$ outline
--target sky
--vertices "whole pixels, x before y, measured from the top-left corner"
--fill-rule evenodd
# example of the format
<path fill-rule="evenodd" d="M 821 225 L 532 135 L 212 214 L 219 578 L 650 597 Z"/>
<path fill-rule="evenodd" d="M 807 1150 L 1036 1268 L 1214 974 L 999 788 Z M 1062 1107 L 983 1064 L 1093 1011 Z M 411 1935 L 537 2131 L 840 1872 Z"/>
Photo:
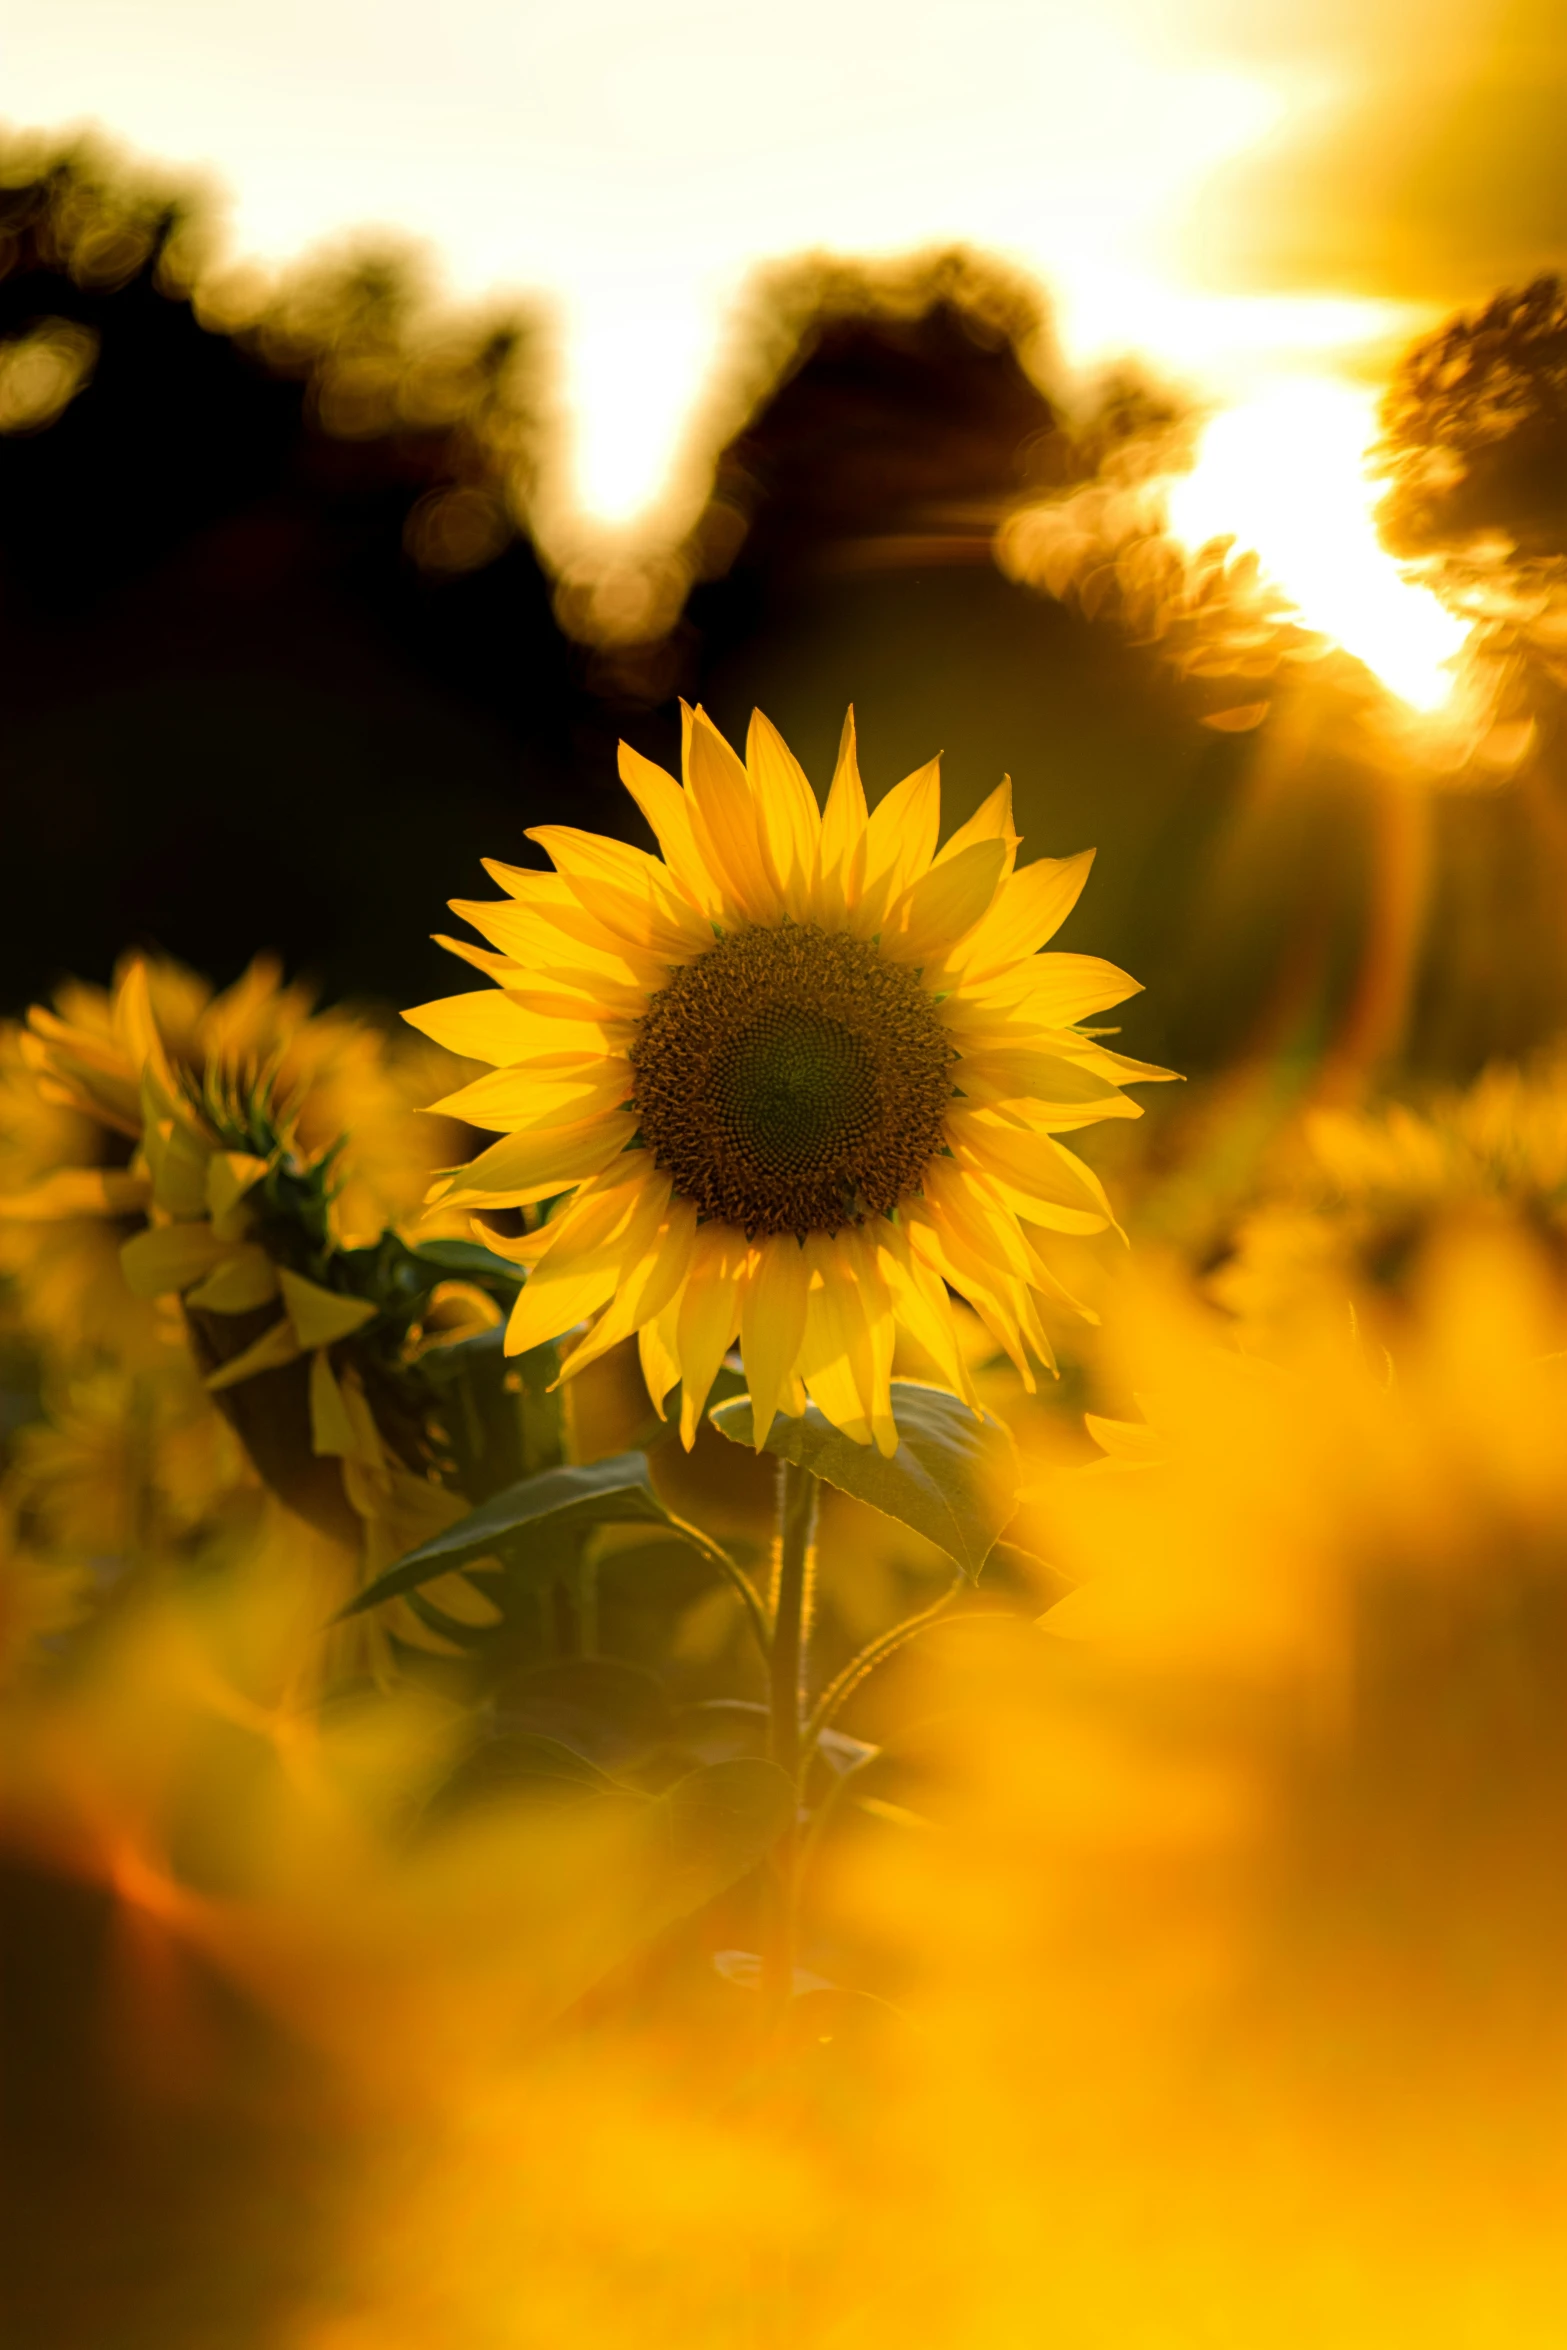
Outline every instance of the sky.
<path fill-rule="evenodd" d="M 723 364 L 751 269 L 808 247 L 888 254 L 959 238 L 991 248 L 1039 277 L 1054 298 L 1064 356 L 1083 369 L 1129 351 L 1223 404 L 1273 397 L 1279 377 L 1372 379 L 1396 344 L 1455 302 L 1567 256 L 1567 179 L 1556 163 L 1567 90 L 1567 37 L 1546 0 L 1082 0 L 668 0 L 443 0 L 440 9 L 398 0 L 0 0 L 0 118 L 18 128 L 96 124 L 137 155 L 200 171 L 225 202 L 232 254 L 281 265 L 334 239 L 385 227 L 422 242 L 452 293 L 543 295 L 557 324 L 560 431 L 544 503 L 545 532 L 625 531 L 682 479 L 682 445 Z"/>

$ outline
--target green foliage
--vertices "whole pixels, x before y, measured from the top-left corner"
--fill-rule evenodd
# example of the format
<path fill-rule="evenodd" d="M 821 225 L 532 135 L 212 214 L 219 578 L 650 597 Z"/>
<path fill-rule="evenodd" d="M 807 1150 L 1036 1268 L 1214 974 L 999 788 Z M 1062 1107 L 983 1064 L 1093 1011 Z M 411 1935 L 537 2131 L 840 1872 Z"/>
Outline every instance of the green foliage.
<path fill-rule="evenodd" d="M 890 1389 L 900 1443 L 891 1459 L 839 1433 L 813 1404 L 800 1418 L 776 1417 L 766 1441 L 766 1449 L 917 1531 L 940 1547 L 970 1581 L 977 1581 L 981 1568 L 1015 1509 L 1018 1479 L 1015 1451 L 1009 1433 L 989 1414 L 977 1415 L 950 1393 L 899 1381 Z M 719 1405 L 710 1415 L 715 1427 L 737 1444 L 753 1444 L 753 1420 L 748 1396 Z"/>
<path fill-rule="evenodd" d="M 414 1590 L 444 1574 L 480 1558 L 498 1556 L 513 1587 L 541 1589 L 555 1581 L 578 1554 L 578 1537 L 595 1526 L 646 1523 L 673 1530 L 725 1571 L 739 1572 L 718 1545 L 671 1513 L 651 1485 L 647 1454 L 631 1451 L 585 1466 L 553 1468 L 516 1482 L 395 1563 L 363 1591 L 343 1613 L 353 1614 Z"/>

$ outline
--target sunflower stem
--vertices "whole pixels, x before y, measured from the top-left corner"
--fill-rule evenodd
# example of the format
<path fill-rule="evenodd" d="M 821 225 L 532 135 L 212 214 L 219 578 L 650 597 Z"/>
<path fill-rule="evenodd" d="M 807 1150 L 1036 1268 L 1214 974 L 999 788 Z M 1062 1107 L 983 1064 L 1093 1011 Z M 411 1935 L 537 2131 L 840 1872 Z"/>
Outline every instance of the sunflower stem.
<path fill-rule="evenodd" d="M 795 1784 L 795 1816 L 773 1853 L 770 1923 L 763 1954 L 762 1990 L 767 2007 L 776 2015 L 792 1994 L 795 1959 L 799 1848 L 797 1817 L 803 1754 L 802 1721 L 809 1635 L 818 1501 L 817 1481 L 808 1470 L 781 1460 L 778 1481 L 778 1524 L 771 1651 L 769 1662 L 770 1757 Z"/>

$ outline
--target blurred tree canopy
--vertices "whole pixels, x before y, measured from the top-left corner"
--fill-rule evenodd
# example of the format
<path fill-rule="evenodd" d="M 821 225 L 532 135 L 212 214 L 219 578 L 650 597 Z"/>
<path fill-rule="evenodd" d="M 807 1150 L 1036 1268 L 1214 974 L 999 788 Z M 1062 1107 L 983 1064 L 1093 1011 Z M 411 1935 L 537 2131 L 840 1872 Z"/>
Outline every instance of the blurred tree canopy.
<path fill-rule="evenodd" d="M 528 862 L 527 826 L 557 820 L 643 837 L 614 774 L 617 735 L 667 763 L 679 754 L 678 696 L 702 700 L 733 735 L 759 702 L 821 776 L 852 698 L 873 792 L 941 748 L 954 820 L 1010 771 L 1030 852 L 1101 851 L 1092 888 L 1061 942 L 1108 953 L 1148 984 L 1125 1015 L 1129 1048 L 1193 1069 L 1251 1053 L 1315 1054 L 1382 986 L 1376 1053 L 1404 1031 L 1411 1065 L 1456 1076 L 1557 1030 L 1567 998 L 1556 906 L 1567 857 L 1554 774 L 1552 703 L 1529 704 L 1530 758 L 1509 790 L 1438 795 L 1405 882 L 1388 880 L 1387 747 L 1365 718 L 1376 696 L 1350 661 L 1295 667 L 1287 631 L 1245 623 L 1222 552 L 1194 585 L 1143 522 L 1126 537 L 1116 501 L 1182 426 L 1159 387 L 1124 379 L 1066 393 L 1037 292 L 985 255 L 939 251 L 884 265 L 812 256 L 759 274 L 715 419 L 712 495 L 640 628 L 604 629 L 532 545 L 528 522 L 554 362 L 545 319 L 527 310 L 442 312 L 408 255 L 378 248 L 313 258 L 275 284 L 219 263 L 202 201 L 98 153 L 14 138 L 0 156 L 0 601 L 6 660 L 0 768 L 13 870 L 27 878 L 0 946 L 0 1005 L 17 1008 L 71 970 L 101 980 L 124 944 L 153 943 L 228 981 L 264 945 L 328 990 L 410 1003 L 445 990 L 449 972 L 428 937 L 489 855 Z M 1472 514 L 1540 550 L 1561 542 L 1562 297 L 1539 286 L 1413 353 L 1389 411 L 1397 513 L 1409 547 Z M 1008 558 L 1010 524 L 1029 514 L 1061 519 L 1074 549 L 1063 573 Z M 1379 924 L 1405 884 L 1403 979 L 1371 984 Z"/>
<path fill-rule="evenodd" d="M 1501 292 L 1478 313 L 1458 317 L 1415 346 L 1403 362 L 1385 403 L 1383 422 L 1390 489 L 1382 523 L 1389 543 L 1399 552 L 1422 556 L 1482 537 L 1506 539 L 1523 558 L 1567 557 L 1567 288 L 1557 276 L 1543 276 L 1524 288 Z"/>
<path fill-rule="evenodd" d="M 413 271 L 399 257 L 359 256 L 300 272 L 282 291 L 202 280 L 198 224 L 180 203 L 76 156 L 12 178 L 0 208 L 0 593 L 8 661 L 0 754 L 14 863 L 42 881 L 0 951 L 0 997 L 14 1004 L 69 967 L 99 977 L 127 937 L 148 938 L 227 978 L 264 942 L 341 990 L 402 991 L 444 895 L 469 884 L 480 843 L 516 853 L 523 823 L 582 807 L 576 733 L 593 711 L 551 610 L 549 585 L 509 510 L 527 460 L 529 320 L 428 324 Z M 35 418 L 3 413 L 18 356 L 70 337 L 85 360 L 67 399 Z"/>

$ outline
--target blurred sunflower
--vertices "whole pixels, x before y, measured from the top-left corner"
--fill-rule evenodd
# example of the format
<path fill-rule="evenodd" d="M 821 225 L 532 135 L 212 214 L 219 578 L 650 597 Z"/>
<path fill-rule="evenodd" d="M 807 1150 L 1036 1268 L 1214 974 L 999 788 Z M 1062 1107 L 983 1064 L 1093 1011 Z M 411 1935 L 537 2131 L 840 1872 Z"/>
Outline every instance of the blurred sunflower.
<path fill-rule="evenodd" d="M 314 1012 L 308 988 L 283 984 L 275 963 L 260 957 L 222 993 L 168 959 L 131 956 L 121 962 L 110 991 L 69 981 L 50 1005 L 33 1006 L 24 1025 L 0 1030 L 0 1270 L 11 1276 L 20 1322 L 52 1356 L 82 1351 L 154 1364 L 183 1340 L 177 1323 L 129 1293 L 119 1275 L 120 1244 L 140 1228 L 154 1200 L 144 1132 L 148 1072 L 176 1073 L 200 1094 L 210 1077 L 231 1087 L 262 1083 L 289 1108 L 291 1131 L 307 1157 L 339 1145 L 332 1205 L 334 1231 L 345 1244 L 376 1239 L 384 1228 L 415 1216 L 444 1138 L 413 1105 L 456 1073 L 443 1055 L 395 1045 L 349 1012 Z"/>
<path fill-rule="evenodd" d="M 623 744 L 620 772 L 664 856 L 562 826 L 534 829 L 554 872 L 488 865 L 506 900 L 453 905 L 491 944 L 442 941 L 496 984 L 407 1015 L 440 1044 L 491 1063 L 493 1072 L 433 1106 L 504 1137 L 430 1194 L 445 1209 L 523 1207 L 573 1194 L 509 1252 L 532 1269 L 506 1336 L 519 1353 L 599 1316 L 562 1367 L 567 1376 L 634 1333 L 656 1407 L 681 1383 L 681 1435 L 689 1447 L 722 1357 L 739 1334 L 760 1446 L 777 1412 L 801 1413 L 808 1397 L 852 1439 L 896 1449 L 889 1385 L 896 1329 L 907 1329 L 955 1392 L 974 1400 L 948 1290 L 967 1298 L 1032 1389 L 1031 1359 L 1053 1364 L 1039 1301 L 1075 1306 L 1038 1251 L 1037 1230 L 1089 1235 L 1114 1223 L 1099 1179 L 1057 1137 L 1103 1118 L 1139 1115 L 1120 1087 L 1166 1073 L 1111 1052 L 1078 1022 L 1136 992 L 1138 983 L 1100 958 L 1042 952 L 1079 897 L 1093 853 L 1018 867 L 1008 782 L 939 850 L 939 766 L 932 760 L 867 809 L 850 713 L 825 811 L 777 730 L 756 712 L 743 764 L 701 710 L 686 713 L 684 786 Z"/>
<path fill-rule="evenodd" d="M 228 1423 L 209 1406 L 194 1364 L 178 1355 L 158 1380 L 143 1380 L 121 1369 L 101 1368 L 52 1385 L 44 1399 L 46 1417 L 16 1431 L 10 1470 L 0 1491 L 0 1507 L 11 1505 L 29 1539 L 49 1555 L 121 1568 L 140 1558 L 167 1557 L 203 1529 L 209 1529 L 252 1481 Z"/>
<path fill-rule="evenodd" d="M 1465 1090 L 1436 1095 L 1417 1108 L 1398 1101 L 1364 1111 L 1319 1111 L 1307 1117 L 1276 1154 L 1269 1195 L 1239 1224 L 1232 1253 L 1211 1281 L 1212 1294 L 1238 1320 L 1251 1346 L 1270 1353 L 1287 1344 L 1294 1323 L 1311 1320 L 1324 1294 L 1366 1289 L 1386 1303 L 1400 1299 L 1428 1241 L 1444 1225 L 1512 1227 L 1546 1240 L 1559 1264 L 1567 1252 L 1567 1059 L 1558 1046 L 1523 1068 L 1494 1065 Z"/>

